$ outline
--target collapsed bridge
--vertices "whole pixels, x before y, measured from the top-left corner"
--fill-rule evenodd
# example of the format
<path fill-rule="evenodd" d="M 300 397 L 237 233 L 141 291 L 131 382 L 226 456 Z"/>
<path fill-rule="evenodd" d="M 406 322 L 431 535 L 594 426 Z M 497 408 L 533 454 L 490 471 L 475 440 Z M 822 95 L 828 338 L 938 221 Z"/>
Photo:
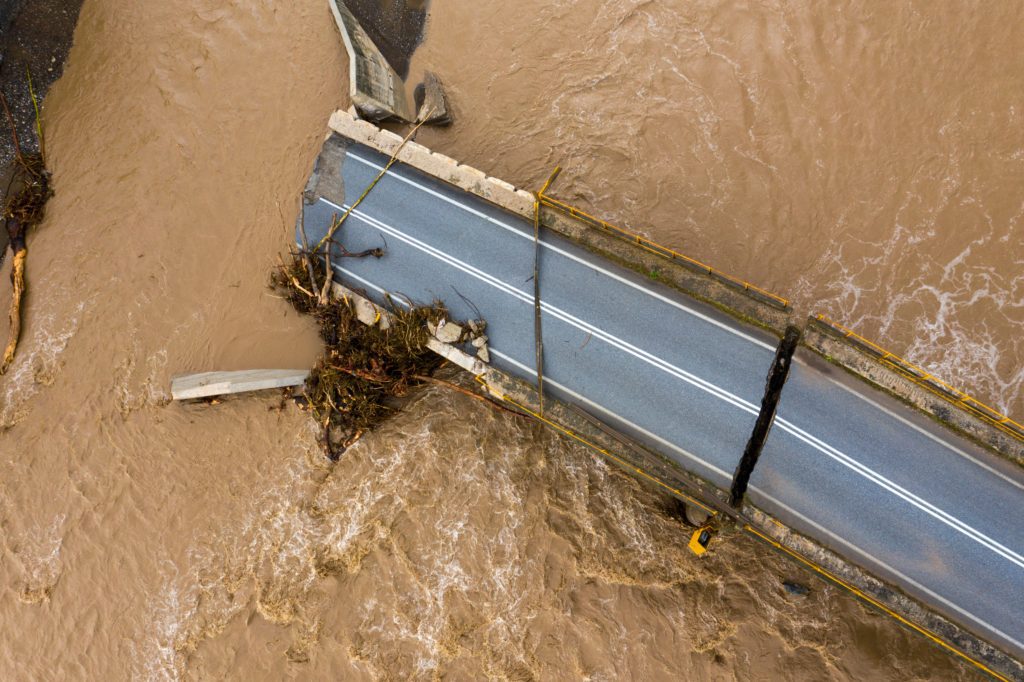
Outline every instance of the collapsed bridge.
<path fill-rule="evenodd" d="M 379 305 L 443 301 L 456 319 L 487 319 L 487 351 L 448 346 L 438 349 L 478 377 L 494 394 L 720 518 L 729 519 L 999 678 L 1024 678 L 1024 445 L 1024 427 L 821 316 L 806 322 L 798 347 L 789 302 L 561 203 L 545 192 L 532 195 L 338 111 L 305 193 L 300 234 L 311 243 L 321 242 L 342 215 L 345 226 L 331 236 L 341 248 L 353 253 L 384 247 L 381 259 L 340 259 L 331 265 L 343 290 Z M 737 473 L 750 475 L 745 492 L 737 487 Z M 778 353 L 782 336 L 789 336 L 789 352 Z"/>

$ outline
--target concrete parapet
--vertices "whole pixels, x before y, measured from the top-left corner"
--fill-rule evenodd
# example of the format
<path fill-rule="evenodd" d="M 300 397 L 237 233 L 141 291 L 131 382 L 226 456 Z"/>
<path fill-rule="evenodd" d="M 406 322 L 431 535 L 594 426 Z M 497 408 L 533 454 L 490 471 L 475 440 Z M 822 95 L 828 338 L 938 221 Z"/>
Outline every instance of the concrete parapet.
<path fill-rule="evenodd" d="M 410 140 L 402 147 L 397 156 L 399 161 L 478 196 L 509 211 L 532 219 L 534 198 L 530 192 L 516 188 L 509 183 L 489 176 L 484 172 L 429 149 Z M 371 123 L 354 118 L 347 112 L 339 110 L 330 117 L 329 128 L 340 135 L 390 156 L 395 154 L 401 145 L 402 138 L 394 133 L 379 128 Z"/>
<path fill-rule="evenodd" d="M 1024 467 L 1024 433 L 1016 436 L 1012 427 L 1002 428 L 983 416 L 983 408 L 959 403 L 943 385 L 926 377 L 910 378 L 914 374 L 898 372 L 897 365 L 888 363 L 872 348 L 844 335 L 841 331 L 825 322 L 812 317 L 808 321 L 802 344 L 825 358 L 963 434 L 969 438 L 996 451 Z"/>
<path fill-rule="evenodd" d="M 622 437 L 616 437 L 613 429 L 597 427 L 597 420 L 587 418 L 581 410 L 546 394 L 544 402 L 544 417 L 562 430 L 584 440 L 594 447 L 604 450 L 611 462 L 629 474 L 657 487 L 662 491 L 686 502 L 688 495 L 713 509 L 726 514 L 730 513 L 726 494 L 713 484 L 684 470 L 669 458 L 630 439 L 628 447 Z M 535 412 L 539 410 L 536 386 L 491 367 L 487 367 L 483 379 L 489 393 L 497 399 L 521 406 Z"/>
<path fill-rule="evenodd" d="M 330 0 L 330 5 L 349 57 L 350 94 L 354 105 L 363 115 L 376 121 L 394 117 L 410 122 L 414 117 L 404 89 L 404 83 L 342 0 Z"/>
<path fill-rule="evenodd" d="M 586 222 L 544 206 L 541 216 L 544 226 L 606 257 L 646 276 L 674 287 L 743 320 L 771 330 L 781 336 L 790 319 L 791 311 L 758 296 L 757 292 L 740 289 L 730 285 L 712 273 L 694 268 L 639 247 L 635 244 L 596 229 Z M 533 193 L 516 187 L 505 181 L 491 177 L 476 169 L 410 141 L 398 153 L 398 160 L 414 168 L 449 183 L 529 220 L 533 219 L 535 198 Z M 401 138 L 370 123 L 356 119 L 340 109 L 330 116 L 329 126 L 332 131 L 387 155 L 393 155 L 400 146 Z"/>
<path fill-rule="evenodd" d="M 619 237 L 596 229 L 586 222 L 544 206 L 542 210 L 542 221 L 545 226 L 573 240 L 598 254 L 633 270 L 651 279 L 668 285 L 709 304 L 738 319 L 767 329 L 780 336 L 791 321 L 792 311 L 765 301 L 754 292 L 732 286 L 704 270 L 697 270 L 680 262 L 649 251 Z"/>
<path fill-rule="evenodd" d="M 690 504 L 691 498 L 716 511 L 725 524 L 759 536 L 819 574 L 844 586 L 880 609 L 923 628 L 927 635 L 947 643 L 1000 674 L 1024 679 L 1024 670 L 1020 663 L 897 588 L 873 576 L 847 558 L 785 526 L 749 502 L 738 513 L 728 507 L 727 493 L 711 482 L 685 471 L 679 464 L 656 450 L 655 446 L 620 434 L 569 404 L 546 396 L 544 417 L 559 431 L 598 450 L 624 471 Z M 611 259 L 752 322 L 781 333 L 790 319 L 791 311 L 761 301 L 714 278 L 633 245 L 557 211 L 545 208 L 541 213 L 545 226 Z M 338 111 L 331 117 L 330 128 L 340 135 L 389 155 L 397 153 L 400 161 L 529 219 L 533 218 L 534 196 L 410 141 L 399 150 L 401 139 Z M 539 409 L 535 387 L 496 369 L 451 344 L 445 344 L 434 337 L 429 347 L 484 381 L 493 396 L 536 413 Z M 812 322 L 805 334 L 804 345 L 898 395 L 909 394 L 913 383 L 904 379 L 909 386 L 899 386 L 896 377 L 883 376 L 877 358 L 855 355 L 860 351 Z M 947 417 L 927 404 L 906 400 L 945 421 Z M 359 294 L 336 284 L 335 291 L 340 295 L 361 298 Z M 950 413 L 957 411 L 946 402 L 945 407 Z M 375 307 L 385 317 L 388 311 Z"/>
<path fill-rule="evenodd" d="M 933 640 L 940 640 L 960 651 L 975 662 L 980 663 L 999 674 L 1015 680 L 1024 680 L 1024 664 L 966 630 L 942 615 L 923 606 L 920 602 L 873 576 L 865 570 L 818 543 L 778 522 L 775 518 L 747 503 L 742 510 L 749 523 L 759 532 L 753 534 L 778 545 L 781 551 L 812 569 L 823 578 L 840 584 L 871 605 L 926 630 L 923 634 Z"/>
<path fill-rule="evenodd" d="M 671 259 L 556 209 L 544 205 L 541 209 L 542 223 L 548 228 L 607 258 L 656 281 L 664 283 L 746 322 L 768 329 L 781 336 L 786 326 L 794 321 L 792 311 L 754 290 L 746 290 L 705 269 L 683 261 Z M 979 415 L 985 414 L 979 407 L 975 412 L 950 400 L 940 388 L 928 389 L 880 361 L 877 355 L 838 335 L 827 325 L 812 318 L 805 333 L 804 345 L 981 443 L 1024 466 L 1024 433 L 1015 438 L 1012 428 L 1000 429 Z M 338 134 L 388 155 L 397 154 L 401 162 L 462 189 L 529 220 L 533 219 L 535 198 L 533 194 L 411 141 L 401 146 L 402 137 L 338 110 L 330 117 L 329 128 Z"/>

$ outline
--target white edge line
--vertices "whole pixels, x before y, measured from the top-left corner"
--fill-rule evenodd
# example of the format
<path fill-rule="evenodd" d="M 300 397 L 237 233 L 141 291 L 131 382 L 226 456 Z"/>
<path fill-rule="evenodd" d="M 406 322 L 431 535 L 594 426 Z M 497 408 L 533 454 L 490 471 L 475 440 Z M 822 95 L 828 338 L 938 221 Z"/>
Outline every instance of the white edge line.
<path fill-rule="evenodd" d="M 917 589 L 1014 645 L 1024 650 L 1024 644 L 933 591 L 862 549 L 781 502 L 756 486 L 751 485 L 750 490 L 789 514 L 819 531 Z M 551 379 L 546 377 L 546 382 L 631 428 L 677 452 L 730 481 L 731 475 L 691 453 L 620 416 Z M 536 377 L 536 371 L 491 347 L 492 355 L 500 357 L 524 371 Z"/>
<path fill-rule="evenodd" d="M 1024 483 L 1016 480 L 1002 472 L 979 460 L 924 428 L 899 415 L 868 397 L 845 385 L 841 382 L 831 377 L 826 376 L 827 380 L 847 392 L 853 395 L 905 425 L 944 447 L 1020 489 L 1024 490 Z"/>
<path fill-rule="evenodd" d="M 649 289 L 631 280 L 592 263 L 549 243 L 541 242 L 542 246 L 631 287 L 688 313 L 702 320 L 774 353 L 775 347 L 740 331 L 714 318 L 692 309 L 664 295 Z M 524 239 L 532 240 L 531 236 L 518 229 L 417 182 L 398 174 L 393 169 L 386 171 L 388 175 L 408 184 L 496 225 Z M 383 170 L 384 168 L 351 152 L 346 152 L 346 156 L 377 170 Z"/>
<path fill-rule="evenodd" d="M 780 418 L 777 422 L 788 433 L 916 508 L 1020 567 L 1024 569 L 1024 556 L 997 541 L 942 509 L 896 483 L 862 463 L 786 420 Z M 655 367 L 749 413 L 757 414 L 757 408 L 739 397 L 708 381 L 684 371 L 661 358 L 635 347 L 603 330 L 566 314 L 553 306 L 546 305 L 551 315 L 592 334 Z M 527 294 L 435 247 L 430 246 L 390 225 L 359 211 L 352 211 L 352 215 L 371 226 L 384 231 L 437 259 L 480 279 L 516 298 L 527 301 Z M 320 198 L 323 202 L 342 210 L 347 209 Z"/>
<path fill-rule="evenodd" d="M 881 560 L 781 502 L 758 487 L 751 485 L 750 490 L 789 514 L 831 538 L 838 543 L 848 548 L 904 582 L 1005 640 L 1023 650 L 1024 644 L 999 629 L 940 595 Z M 620 416 L 548 377 L 548 383 L 576 399 L 609 416 L 728 480 L 732 480 L 730 474 L 684 449 Z M 503 353 L 491 347 L 490 352 L 529 374 L 537 376 L 534 370 Z M 355 274 L 335 265 L 335 269 L 382 294 L 387 294 L 386 290 Z M 404 301 L 398 300 L 402 305 L 409 306 Z"/>
<path fill-rule="evenodd" d="M 774 348 L 717 320 L 689 308 L 682 304 L 576 256 L 550 244 L 542 243 L 542 245 L 566 257 L 622 282 L 634 288 L 751 342 L 774 352 Z M 1024 483 L 1019 482 L 971 456 L 935 435 L 930 433 L 868 398 L 829 378 L 832 382 L 890 416 L 924 435 L 935 442 L 968 459 L 980 467 L 1024 491 Z M 525 239 L 530 238 L 525 233 L 500 221 L 401 175 L 390 169 L 386 172 L 397 179 L 493 223 Z M 346 156 L 378 170 L 384 169 L 380 166 L 351 152 L 346 152 Z M 324 200 L 327 204 L 335 205 Z"/>
<path fill-rule="evenodd" d="M 955 604 L 862 549 L 825 528 L 819 524 L 784 504 L 755 486 L 751 485 L 749 489 L 786 512 L 865 558 L 896 577 L 950 608 L 1012 644 L 1024 650 L 1024 644 L 992 625 Z"/>

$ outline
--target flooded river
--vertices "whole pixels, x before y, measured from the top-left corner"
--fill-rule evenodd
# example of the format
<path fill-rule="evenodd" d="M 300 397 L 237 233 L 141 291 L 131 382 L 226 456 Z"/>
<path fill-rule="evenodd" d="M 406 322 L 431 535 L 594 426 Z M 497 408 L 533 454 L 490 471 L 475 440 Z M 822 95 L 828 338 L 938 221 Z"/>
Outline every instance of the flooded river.
<path fill-rule="evenodd" d="M 308 416 L 272 395 L 201 406 L 169 405 L 169 376 L 179 372 L 252 367 L 309 367 L 320 348 L 314 327 L 265 287 L 270 268 L 287 246 L 304 184 L 333 109 L 348 106 L 344 52 L 325 0 L 167 0 L 159 4 L 85 0 L 69 62 L 45 103 L 45 131 L 56 192 L 44 224 L 29 245 L 30 292 L 20 357 L 0 383 L 0 673 L 3 679 L 827 679 L 974 680 L 978 673 L 745 537 L 724 537 L 710 557 L 698 562 L 685 549 L 686 532 L 663 498 L 552 435 L 433 388 L 332 466 L 324 460 Z M 413 79 L 426 68 L 440 74 L 456 111 L 452 129 L 422 131 L 419 141 L 524 187 L 537 187 L 557 162 L 566 168 L 553 192 L 793 299 L 802 311 L 825 311 L 1018 417 L 1024 416 L 1024 108 L 1019 6 L 991 2 L 957 10 L 914 2 L 744 3 L 724 1 L 486 3 L 448 0 L 432 5 L 424 43 L 409 66 Z M 807 584 L 806 597 L 786 591 L 784 580 Z"/>

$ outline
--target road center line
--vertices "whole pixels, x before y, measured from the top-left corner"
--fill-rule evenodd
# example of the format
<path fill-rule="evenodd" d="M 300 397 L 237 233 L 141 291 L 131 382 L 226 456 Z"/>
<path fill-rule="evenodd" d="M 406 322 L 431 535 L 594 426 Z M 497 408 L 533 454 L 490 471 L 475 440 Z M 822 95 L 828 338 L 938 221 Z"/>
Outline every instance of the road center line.
<path fill-rule="evenodd" d="M 976 542 L 1024 569 L 1023 556 L 899 485 L 792 423 L 780 418 L 775 422 L 785 431 L 815 449 Z M 610 344 L 746 412 L 757 415 L 757 407 L 722 388 L 675 366 L 553 306 L 542 302 L 542 309 L 552 316 L 593 335 Z M 417 249 L 496 288 L 525 303 L 532 303 L 532 296 L 458 259 L 356 209 L 351 215 L 374 228 L 391 235 Z M 323 202 L 340 210 L 348 209 L 321 198 Z"/>
<path fill-rule="evenodd" d="M 775 347 L 740 331 L 714 318 L 688 307 L 683 304 L 620 275 L 579 257 L 559 247 L 542 241 L 541 246 L 659 300 L 754 344 L 774 353 Z M 389 169 L 386 174 L 394 178 L 506 230 L 523 239 L 532 241 L 532 236 L 517 228 L 415 181 L 395 172 L 395 169 Z M 347 157 L 379 171 L 384 171 L 384 167 L 350 152 L 346 152 Z"/>
<path fill-rule="evenodd" d="M 773 352 L 775 348 L 671 299 L 587 261 L 553 245 L 541 242 L 542 246 L 606 275 L 701 319 Z M 391 168 L 386 173 L 396 179 L 492 223 L 524 239 L 531 239 L 530 235 L 488 215 L 411 179 L 405 177 Z M 922 431 L 927 437 L 964 456 L 980 466 L 1018 487 L 1024 489 L 1024 485 L 1007 477 L 975 459 L 968 456 L 951 444 L 935 435 Z M 381 166 L 350 151 L 345 156 L 379 171 L 385 169 Z M 885 413 L 916 429 L 918 428 L 869 399 L 854 392 L 853 393 Z"/>
<path fill-rule="evenodd" d="M 783 503 L 756 486 L 751 485 L 750 490 L 783 511 L 834 540 L 940 603 L 969 619 L 985 629 L 1023 650 L 1024 644 L 991 624 L 935 592 L 864 550 Z M 706 468 L 726 481 L 731 480 L 731 475 L 727 472 L 667 440 L 630 421 L 554 380 L 548 379 L 548 383 L 568 395 L 653 440 Z M 359 282 L 382 295 L 387 295 L 387 291 L 353 272 L 335 265 L 337 271 Z M 536 371 L 491 346 L 491 353 L 531 375 L 536 376 Z M 394 299 L 404 306 L 410 305 L 400 299 Z"/>

